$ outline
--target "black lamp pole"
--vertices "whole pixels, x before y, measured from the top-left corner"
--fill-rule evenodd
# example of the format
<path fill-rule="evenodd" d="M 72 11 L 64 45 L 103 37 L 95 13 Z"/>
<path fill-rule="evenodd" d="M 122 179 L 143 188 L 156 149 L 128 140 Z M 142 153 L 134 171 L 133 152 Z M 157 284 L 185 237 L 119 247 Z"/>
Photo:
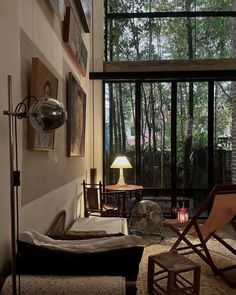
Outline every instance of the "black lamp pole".
<path fill-rule="evenodd" d="M 15 201 L 14 175 L 14 138 L 13 125 L 14 127 L 13 120 L 13 112 L 12 91 L 12 78 L 9 74 L 8 77 L 8 112 L 4 110 L 4 115 L 8 115 L 9 117 L 9 148 L 10 170 L 10 199 L 11 221 L 11 256 L 12 262 L 11 260 L 12 270 L 12 294 L 15 295 L 17 294 L 16 281 L 16 218 L 15 210 L 16 206 Z"/>

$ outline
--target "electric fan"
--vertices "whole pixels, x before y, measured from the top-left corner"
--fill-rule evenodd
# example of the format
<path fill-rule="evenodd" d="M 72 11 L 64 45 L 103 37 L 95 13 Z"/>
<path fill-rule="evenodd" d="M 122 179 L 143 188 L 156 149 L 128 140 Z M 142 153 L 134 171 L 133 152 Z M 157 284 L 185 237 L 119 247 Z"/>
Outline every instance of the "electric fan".
<path fill-rule="evenodd" d="M 137 234 L 146 235 L 157 235 L 161 236 L 163 226 L 163 222 L 164 220 L 162 211 L 160 206 L 156 203 L 152 201 L 148 200 L 142 200 L 135 205 L 131 213 L 131 216 L 129 224 L 129 229 L 131 234 L 134 234 L 139 235 Z"/>

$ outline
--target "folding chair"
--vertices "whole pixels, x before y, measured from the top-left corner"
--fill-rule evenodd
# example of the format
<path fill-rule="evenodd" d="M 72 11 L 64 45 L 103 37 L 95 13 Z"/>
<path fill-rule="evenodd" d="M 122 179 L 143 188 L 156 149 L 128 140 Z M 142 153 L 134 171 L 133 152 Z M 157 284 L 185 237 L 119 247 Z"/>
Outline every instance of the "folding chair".
<path fill-rule="evenodd" d="M 168 223 L 168 224 L 175 232 L 179 237 L 169 251 L 175 250 L 179 251 L 192 249 L 191 253 L 193 252 L 199 255 L 210 267 L 214 275 L 217 275 L 224 279 L 227 284 L 231 287 L 236 287 L 236 282 L 226 276 L 225 272 L 236 268 L 236 265 L 232 265 L 227 267 L 221 268 L 217 267 L 207 246 L 207 242 L 212 236 L 214 238 L 236 256 L 236 250 L 217 234 L 215 232 L 230 222 L 235 232 L 236 230 L 236 226 L 234 220 L 233 220 L 236 214 L 236 185 L 216 185 L 209 194 L 195 214 L 187 224 L 185 222 L 185 229 L 181 232 L 179 228 L 180 224 Z M 201 228 L 197 221 L 201 214 L 208 209 L 211 204 L 213 205 L 208 218 Z M 195 244 L 189 240 L 189 234 L 194 234 L 199 240 L 197 244 Z M 185 242 L 188 246 L 180 246 L 180 242 Z"/>

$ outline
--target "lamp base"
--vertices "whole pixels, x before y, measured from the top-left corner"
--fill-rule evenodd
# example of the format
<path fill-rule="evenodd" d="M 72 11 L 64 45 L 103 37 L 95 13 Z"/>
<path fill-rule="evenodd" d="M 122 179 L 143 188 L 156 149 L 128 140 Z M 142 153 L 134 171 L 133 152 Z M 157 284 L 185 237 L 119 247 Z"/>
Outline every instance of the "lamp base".
<path fill-rule="evenodd" d="M 119 179 L 116 185 L 121 186 L 122 186 L 126 185 L 125 180 L 124 182 L 123 169 L 124 168 L 120 168 L 120 172 Z"/>
<path fill-rule="evenodd" d="M 120 181 L 122 182 L 119 181 L 115 184 L 118 186 L 121 186 L 128 185 L 123 181 L 124 182 Z"/>

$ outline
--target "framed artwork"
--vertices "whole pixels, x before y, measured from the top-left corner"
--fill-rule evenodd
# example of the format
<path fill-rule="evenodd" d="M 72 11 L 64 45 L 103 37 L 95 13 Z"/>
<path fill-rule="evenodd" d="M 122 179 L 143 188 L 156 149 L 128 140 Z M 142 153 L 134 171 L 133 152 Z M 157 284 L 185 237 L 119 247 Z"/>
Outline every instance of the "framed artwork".
<path fill-rule="evenodd" d="M 65 0 L 49 0 L 50 3 L 55 12 L 61 21 L 63 21 L 64 17 L 65 9 Z"/>
<path fill-rule="evenodd" d="M 72 8 L 68 5 L 66 8 L 66 13 L 64 23 L 64 40 L 66 48 L 68 51 L 71 57 L 76 64 L 79 70 L 83 76 L 86 76 L 87 64 L 88 53 L 85 45 L 82 38 L 80 29 L 75 15 Z"/>
<path fill-rule="evenodd" d="M 32 60 L 31 83 L 31 95 L 39 98 L 42 97 L 48 97 L 57 98 L 58 88 L 58 79 L 54 75 L 39 59 L 40 58 L 33 57 Z M 55 131 L 48 133 L 41 133 L 37 131 L 28 123 L 28 148 L 35 151 L 50 151 L 54 149 L 54 141 Z"/>
<path fill-rule="evenodd" d="M 91 4 L 92 6 L 91 0 L 75 0 L 75 4 L 81 21 L 83 28 L 85 32 L 86 33 L 90 33 L 91 17 Z"/>
<path fill-rule="evenodd" d="M 67 104 L 68 116 L 68 156 L 72 157 L 73 156 L 78 156 L 83 157 L 85 152 L 85 134 L 86 112 L 86 94 L 83 90 L 74 76 L 70 71 L 68 78 L 68 100 Z"/>

